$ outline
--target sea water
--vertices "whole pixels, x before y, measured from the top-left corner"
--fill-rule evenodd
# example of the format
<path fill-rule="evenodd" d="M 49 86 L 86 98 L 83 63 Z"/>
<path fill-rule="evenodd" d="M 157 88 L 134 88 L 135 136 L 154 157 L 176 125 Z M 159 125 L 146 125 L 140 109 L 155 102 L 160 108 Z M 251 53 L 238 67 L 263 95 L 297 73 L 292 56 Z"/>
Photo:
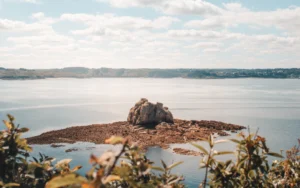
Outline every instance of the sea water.
<path fill-rule="evenodd" d="M 24 136 L 30 136 L 37 135 L 46 131 L 78 125 L 84 125 L 126 120 L 130 108 L 141 98 L 146 98 L 152 102 L 160 102 L 169 107 L 175 118 L 201 120 L 215 120 L 247 126 L 254 132 L 259 128 L 259 134 L 267 138 L 267 145 L 275 152 L 292 147 L 300 136 L 300 79 L 179 79 L 119 78 L 65 79 L 21 80 L 0 80 L 0 119 L 6 119 L 5 115 L 9 113 L 15 116 L 17 122 L 26 127 L 30 128 L 30 132 Z M 89 143 L 77 143 L 75 144 L 68 144 L 61 148 L 52 148 L 48 146 L 35 145 L 33 154 L 37 155 L 39 151 L 59 159 L 68 158 L 73 158 L 71 165 L 80 164 L 85 166 L 80 173 L 86 172 L 90 167 L 88 160 L 91 153 L 98 155 L 109 149 L 117 150 L 120 148 L 107 145 L 97 145 Z M 157 148 L 150 148 L 146 155 L 159 166 L 161 158 L 168 163 L 184 160 L 184 164 L 174 169 L 174 173 L 183 174 L 185 178 L 185 183 L 190 187 L 196 187 L 202 181 L 203 171 L 198 170 L 200 157 L 184 156 L 172 153 L 172 149 L 164 150 Z M 170 147 L 181 147 L 189 149 L 194 149 L 190 144 L 177 144 Z M 234 149 L 234 145 L 227 143 L 217 149 Z M 66 153 L 65 149 L 78 148 L 78 151 Z M 0 125 L 1 130 L 4 125 Z"/>

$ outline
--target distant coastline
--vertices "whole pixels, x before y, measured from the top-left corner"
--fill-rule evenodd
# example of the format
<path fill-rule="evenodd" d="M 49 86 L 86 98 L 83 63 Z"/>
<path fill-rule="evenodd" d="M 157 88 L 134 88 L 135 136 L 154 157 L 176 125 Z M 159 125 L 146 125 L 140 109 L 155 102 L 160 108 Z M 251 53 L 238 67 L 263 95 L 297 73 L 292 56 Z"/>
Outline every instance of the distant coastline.
<path fill-rule="evenodd" d="M 35 79 L 58 78 L 178 78 L 201 79 L 210 79 L 243 78 L 267 78 L 290 79 L 300 79 L 300 68 L 287 68 L 265 69 L 148 69 L 144 68 L 138 69 L 126 69 L 120 68 L 116 69 L 110 68 L 97 68 L 99 69 L 80 67 L 70 67 L 59 69 L 26 69 L 22 68 L 18 69 L 8 69 L 0 67 L 0 79 L 5 80 L 26 80 Z"/>

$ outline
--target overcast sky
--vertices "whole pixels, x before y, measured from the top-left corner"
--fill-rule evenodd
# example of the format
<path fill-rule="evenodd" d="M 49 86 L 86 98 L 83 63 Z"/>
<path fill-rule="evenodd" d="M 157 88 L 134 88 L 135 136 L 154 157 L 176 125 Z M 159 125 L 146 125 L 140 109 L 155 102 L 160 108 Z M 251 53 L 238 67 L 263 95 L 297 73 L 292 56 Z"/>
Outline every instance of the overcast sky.
<path fill-rule="evenodd" d="M 282 0 L 278 1 L 270 0 L 227 1 L 213 0 L 206 1 L 196 0 L 0 0 L 0 67 L 15 68 L 57 68 L 73 66 L 81 66 L 95 68 L 106 67 L 121 68 L 279 68 L 300 67 L 300 0 Z"/>

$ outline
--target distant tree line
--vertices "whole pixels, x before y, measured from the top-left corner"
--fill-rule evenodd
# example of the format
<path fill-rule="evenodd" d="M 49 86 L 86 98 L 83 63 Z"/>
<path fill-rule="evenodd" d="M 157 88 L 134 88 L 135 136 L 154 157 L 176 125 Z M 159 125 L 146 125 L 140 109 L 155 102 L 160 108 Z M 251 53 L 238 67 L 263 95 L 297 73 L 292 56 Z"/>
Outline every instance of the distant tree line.
<path fill-rule="evenodd" d="M 87 78 L 110 77 L 117 77 L 126 78 L 130 77 L 137 78 L 183 78 L 206 79 L 213 79 L 236 78 L 300 78 L 300 68 L 295 68 L 285 69 L 281 68 L 273 69 L 122 69 L 124 68 L 119 69 L 107 68 L 91 69 L 83 67 L 71 67 L 59 69 L 26 69 L 22 68 L 18 69 L 6 69 L 0 67 L 0 79 L 32 79 L 55 78 L 60 78 L 64 77 L 75 78 Z"/>

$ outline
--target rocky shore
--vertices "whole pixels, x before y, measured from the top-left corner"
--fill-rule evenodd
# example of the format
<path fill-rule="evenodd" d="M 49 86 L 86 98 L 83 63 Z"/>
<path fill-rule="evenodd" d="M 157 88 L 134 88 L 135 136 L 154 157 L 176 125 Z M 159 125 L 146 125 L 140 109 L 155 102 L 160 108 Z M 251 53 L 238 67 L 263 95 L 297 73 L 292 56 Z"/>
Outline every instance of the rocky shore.
<path fill-rule="evenodd" d="M 104 144 L 106 139 L 113 135 L 126 137 L 133 142 L 138 142 L 143 149 L 153 146 L 158 146 L 165 149 L 169 148 L 169 144 L 181 143 L 185 143 L 193 141 L 198 141 L 202 139 L 206 139 L 209 134 L 215 133 L 218 135 L 223 136 L 230 135 L 225 131 L 230 131 L 234 132 L 246 128 L 242 126 L 215 121 L 204 121 L 206 120 L 198 121 L 194 120 L 188 121 L 186 120 L 174 119 L 174 123 L 166 123 L 164 122 L 152 128 L 146 128 L 142 126 L 134 125 L 126 121 L 116 122 L 108 124 L 95 124 L 84 126 L 76 126 L 64 129 L 46 132 L 38 136 L 27 138 L 29 144 L 54 144 L 65 143 L 86 142 L 90 142 L 98 144 Z"/>
<path fill-rule="evenodd" d="M 128 138 L 132 142 L 137 142 L 142 149 L 146 149 L 152 146 L 158 146 L 165 149 L 169 147 L 170 144 L 181 143 L 185 143 L 193 141 L 198 141 L 202 139 L 206 139 L 210 134 L 216 134 L 221 136 L 225 136 L 229 135 L 226 131 L 236 132 L 246 127 L 242 126 L 215 121 L 206 121 L 204 120 L 200 121 L 192 120 L 190 121 L 177 119 L 173 119 L 173 116 L 169 109 L 159 102 L 155 104 L 150 102 L 147 99 L 143 98 L 130 109 L 127 121 L 116 122 L 108 124 L 96 124 L 85 126 L 78 126 L 44 133 L 38 136 L 31 137 L 27 139 L 29 144 L 52 144 L 52 146 L 59 146 L 60 143 L 91 142 L 98 144 L 104 144 L 106 139 L 112 136 L 120 136 Z M 196 155 L 200 154 L 189 150 L 177 149 L 172 150 L 178 154 Z"/>

